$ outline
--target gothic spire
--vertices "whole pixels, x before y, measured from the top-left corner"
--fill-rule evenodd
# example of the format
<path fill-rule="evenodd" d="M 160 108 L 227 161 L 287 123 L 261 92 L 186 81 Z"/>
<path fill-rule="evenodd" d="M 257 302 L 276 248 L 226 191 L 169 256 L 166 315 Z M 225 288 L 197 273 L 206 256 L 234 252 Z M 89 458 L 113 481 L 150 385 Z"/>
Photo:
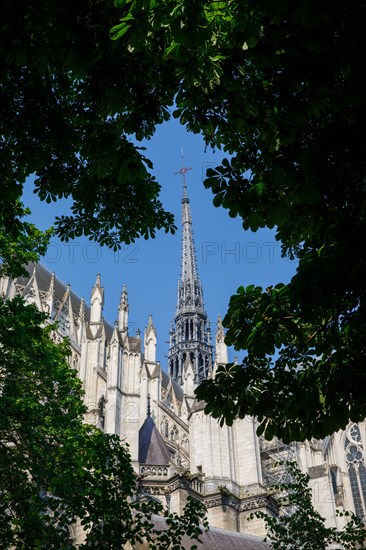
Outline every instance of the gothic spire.
<path fill-rule="evenodd" d="M 228 352 L 227 347 L 225 343 L 225 334 L 222 322 L 221 316 L 218 314 L 217 327 L 215 342 L 215 369 L 220 365 L 224 365 L 228 363 Z"/>
<path fill-rule="evenodd" d="M 191 168 L 182 167 L 178 174 L 182 174 L 183 178 L 182 218 L 182 246 L 181 269 L 181 274 L 178 286 L 178 292 L 177 313 L 190 310 L 198 310 L 204 312 L 202 287 L 198 273 L 196 256 L 194 243 L 191 212 L 189 199 L 187 195 L 186 174 Z"/>
<path fill-rule="evenodd" d="M 104 304 L 104 289 L 101 285 L 101 275 L 97 273 L 96 282 L 92 290 L 91 297 L 90 320 L 91 323 L 100 323 L 102 320 L 102 312 Z"/>
<path fill-rule="evenodd" d="M 183 175 L 182 224 L 182 242 L 181 273 L 178 284 L 178 297 L 176 313 L 170 333 L 170 347 L 168 356 L 169 362 L 169 371 L 172 379 L 183 385 L 186 370 L 193 369 L 196 384 L 207 377 L 212 365 L 212 347 L 210 341 L 210 331 L 207 315 L 204 309 L 202 285 L 199 278 L 194 244 L 190 203 L 187 193 L 186 174 L 191 168 L 182 167 L 180 171 L 176 173 Z"/>
<path fill-rule="evenodd" d="M 225 334 L 222 322 L 221 316 L 219 313 L 217 322 L 216 341 L 218 343 L 220 343 L 224 342 L 225 338 Z"/>
<path fill-rule="evenodd" d="M 153 324 L 152 315 L 149 315 L 148 328 L 145 328 L 144 335 L 144 352 L 145 360 L 149 362 L 156 362 L 156 351 L 157 339 L 156 330 Z"/>

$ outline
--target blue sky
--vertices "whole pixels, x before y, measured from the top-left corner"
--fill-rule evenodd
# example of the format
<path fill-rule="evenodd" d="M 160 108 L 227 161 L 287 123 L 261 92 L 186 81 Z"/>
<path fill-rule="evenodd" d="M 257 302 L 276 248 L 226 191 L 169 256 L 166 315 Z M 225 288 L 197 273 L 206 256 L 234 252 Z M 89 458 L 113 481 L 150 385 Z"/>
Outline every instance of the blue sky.
<path fill-rule="evenodd" d="M 159 128 L 153 138 L 144 144 L 147 148 L 146 155 L 154 164 L 154 175 L 162 186 L 161 199 L 165 209 L 174 214 L 178 231 L 174 236 L 160 231 L 154 241 L 141 239 L 115 253 L 84 238 L 68 243 L 62 243 L 53 237 L 47 253 L 41 261 L 63 281 L 71 284 L 72 290 L 88 302 L 97 274 L 100 273 L 105 291 L 104 318 L 112 324 L 117 317 L 118 305 L 123 284 L 127 285 L 130 312 L 129 317 L 130 332 L 133 336 L 139 326 L 143 334 L 150 313 L 157 329 L 158 343 L 158 358 L 165 367 L 168 348 L 167 342 L 170 324 L 174 316 L 177 296 L 177 283 L 180 272 L 182 176 L 174 174 L 182 167 L 181 151 L 183 147 L 184 165 L 193 168 L 187 174 L 187 185 L 191 206 L 198 268 L 203 286 L 205 304 L 214 334 L 218 314 L 225 315 L 230 297 L 240 285 L 254 284 L 264 286 L 288 281 L 295 271 L 296 263 L 281 258 L 279 244 L 275 240 L 273 231 L 261 230 L 254 233 L 243 230 L 240 219 L 231 219 L 225 209 L 213 207 L 211 191 L 204 188 L 203 181 L 206 168 L 218 163 L 223 156 L 221 152 L 206 151 L 201 137 L 189 133 L 174 119 Z M 31 181 L 26 185 L 23 200 L 32 210 L 31 220 L 43 229 L 52 225 L 54 216 L 64 212 L 68 205 L 63 201 L 50 205 L 41 202 L 33 195 Z M 235 355 L 231 352 L 231 361 Z"/>

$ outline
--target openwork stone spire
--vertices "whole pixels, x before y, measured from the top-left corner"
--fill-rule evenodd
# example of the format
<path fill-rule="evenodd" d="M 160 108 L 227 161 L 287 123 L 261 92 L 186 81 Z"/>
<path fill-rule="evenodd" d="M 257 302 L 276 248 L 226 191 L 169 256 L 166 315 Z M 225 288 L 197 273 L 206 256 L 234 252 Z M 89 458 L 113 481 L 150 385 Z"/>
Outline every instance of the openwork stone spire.
<path fill-rule="evenodd" d="M 178 292 L 177 313 L 194 310 L 204 311 L 203 300 L 202 286 L 199 278 L 193 236 L 192 221 L 189 198 L 187 196 L 186 177 L 185 179 L 186 172 L 191 168 L 183 168 L 177 173 L 183 175 L 182 221 L 182 247 L 181 270 L 181 275 L 178 286 Z"/>
<path fill-rule="evenodd" d="M 209 322 L 204 307 L 202 285 L 199 278 L 194 244 L 190 203 L 187 193 L 186 174 L 191 168 L 182 167 L 180 171 L 176 173 L 183 175 L 182 224 L 182 247 L 181 274 L 178 285 L 178 295 L 176 315 L 170 333 L 169 368 L 170 376 L 180 384 L 184 384 L 184 378 L 188 365 L 192 366 L 196 384 L 208 377 L 209 372 L 212 368 L 212 352 Z"/>

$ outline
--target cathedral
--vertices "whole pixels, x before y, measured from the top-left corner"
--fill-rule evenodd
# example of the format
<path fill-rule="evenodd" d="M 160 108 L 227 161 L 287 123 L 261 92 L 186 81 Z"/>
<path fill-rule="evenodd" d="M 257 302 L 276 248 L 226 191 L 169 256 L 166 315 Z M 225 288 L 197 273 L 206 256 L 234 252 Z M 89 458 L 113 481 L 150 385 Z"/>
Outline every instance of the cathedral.
<path fill-rule="evenodd" d="M 223 326 L 219 315 L 216 334 L 211 335 L 209 321 L 204 307 L 202 283 L 199 277 L 194 244 L 191 213 L 183 170 L 181 273 L 178 288 L 177 305 L 169 336 L 170 343 L 167 364 L 161 364 L 156 355 L 157 333 L 150 315 L 144 334 L 128 334 L 129 305 L 127 288 L 123 287 L 118 307 L 118 320 L 113 327 L 103 319 L 104 290 L 101 275 L 97 275 L 88 305 L 41 264 L 28 266 L 29 276 L 15 279 L 0 278 L 0 294 L 8 299 L 20 295 L 49 315 L 50 320 L 58 322 L 58 331 L 54 336 L 56 341 L 68 336 L 72 350 L 69 362 L 78 372 L 83 385 L 87 410 L 86 421 L 97 425 L 108 433 L 115 433 L 128 443 L 133 465 L 138 477 L 140 498 L 157 498 L 172 511 L 179 512 L 183 509 L 187 496 L 191 495 L 205 503 L 211 531 L 204 535 L 202 548 L 260 549 L 269 548 L 261 541 L 265 535 L 263 519 L 248 519 L 252 512 L 260 510 L 272 515 L 279 513 L 271 486 L 285 476 L 286 472 L 274 464 L 279 459 L 296 460 L 302 471 L 309 474 L 315 508 L 324 516 L 327 525 L 341 528 L 346 520 L 336 514 L 336 510 L 352 510 L 360 517 L 365 518 L 366 504 L 365 423 L 352 424 L 324 439 L 286 445 L 277 440 L 267 441 L 256 435 L 256 419 L 251 417 L 236 421 L 231 427 L 220 427 L 217 421 L 204 413 L 204 403 L 195 399 L 194 390 L 201 381 L 214 376 L 218 366 L 229 362 Z"/>

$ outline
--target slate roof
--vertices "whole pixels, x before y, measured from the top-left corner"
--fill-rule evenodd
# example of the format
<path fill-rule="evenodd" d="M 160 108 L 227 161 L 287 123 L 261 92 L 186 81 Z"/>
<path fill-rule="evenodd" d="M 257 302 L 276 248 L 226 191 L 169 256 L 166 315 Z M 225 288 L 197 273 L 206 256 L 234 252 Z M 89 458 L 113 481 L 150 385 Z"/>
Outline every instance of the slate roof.
<path fill-rule="evenodd" d="M 183 401 L 183 397 L 184 395 L 182 386 L 173 380 L 172 379 L 172 383 L 176 397 L 181 401 Z M 162 387 L 167 388 L 169 384 L 170 378 L 168 374 L 168 373 L 163 370 L 162 371 Z"/>
<path fill-rule="evenodd" d="M 139 464 L 158 465 L 169 465 L 169 453 L 160 433 L 150 415 L 145 420 L 139 431 Z"/>
<path fill-rule="evenodd" d="M 235 532 L 213 527 L 211 527 L 208 532 L 203 533 L 201 536 L 202 543 L 196 543 L 199 550 L 269 550 L 270 546 L 263 542 L 261 538 L 242 533 Z M 182 544 L 188 548 L 192 545 L 192 540 L 187 536 L 183 538 Z"/>
<path fill-rule="evenodd" d="M 32 275 L 34 267 L 36 267 L 36 277 L 39 290 L 46 292 L 49 290 L 52 274 L 46 267 L 39 263 L 30 262 L 25 267 L 31 276 L 27 277 L 17 277 L 17 283 L 25 287 Z M 60 300 L 62 299 L 67 289 L 67 285 L 55 277 L 54 286 L 56 297 Z M 70 292 L 73 311 L 78 313 L 80 307 L 81 299 L 71 290 Z M 86 320 L 89 321 L 90 315 L 90 306 L 85 305 Z"/>
<path fill-rule="evenodd" d="M 203 401 L 197 401 L 192 405 L 191 410 L 191 412 L 195 412 L 199 411 L 204 410 L 206 403 Z"/>
<path fill-rule="evenodd" d="M 202 533 L 200 537 L 202 543 L 199 543 L 191 539 L 187 536 L 183 537 L 182 542 L 183 548 L 190 549 L 192 545 L 196 544 L 198 550 L 270 550 L 271 546 L 269 544 L 262 542 L 261 538 L 247 534 L 230 531 L 220 528 L 210 527 L 209 531 Z M 154 524 L 154 526 L 160 530 L 166 529 L 166 524 L 164 518 L 159 516 L 153 516 L 152 520 Z M 134 544 L 134 550 L 145 550 L 146 546 L 143 544 Z"/>
<path fill-rule="evenodd" d="M 141 341 L 140 337 L 129 337 L 128 340 L 129 344 L 129 348 L 131 352 L 136 352 L 140 353 L 141 351 Z"/>
<path fill-rule="evenodd" d="M 17 277 L 17 284 L 24 286 L 26 286 L 32 275 L 34 267 L 36 266 L 36 278 L 39 290 L 44 292 L 48 292 L 50 285 L 52 274 L 46 267 L 39 263 L 30 262 L 25 267 L 31 276 L 27 277 Z M 54 284 L 54 292 L 56 297 L 61 301 L 63 298 L 67 289 L 67 285 L 55 277 Z M 81 301 L 81 298 L 75 294 L 71 289 L 70 291 L 72 308 L 75 314 L 79 313 Z M 105 329 L 108 340 L 112 337 L 113 330 L 112 326 L 104 320 Z M 85 318 L 88 323 L 90 320 L 90 307 L 86 303 L 84 307 L 85 313 Z"/>

